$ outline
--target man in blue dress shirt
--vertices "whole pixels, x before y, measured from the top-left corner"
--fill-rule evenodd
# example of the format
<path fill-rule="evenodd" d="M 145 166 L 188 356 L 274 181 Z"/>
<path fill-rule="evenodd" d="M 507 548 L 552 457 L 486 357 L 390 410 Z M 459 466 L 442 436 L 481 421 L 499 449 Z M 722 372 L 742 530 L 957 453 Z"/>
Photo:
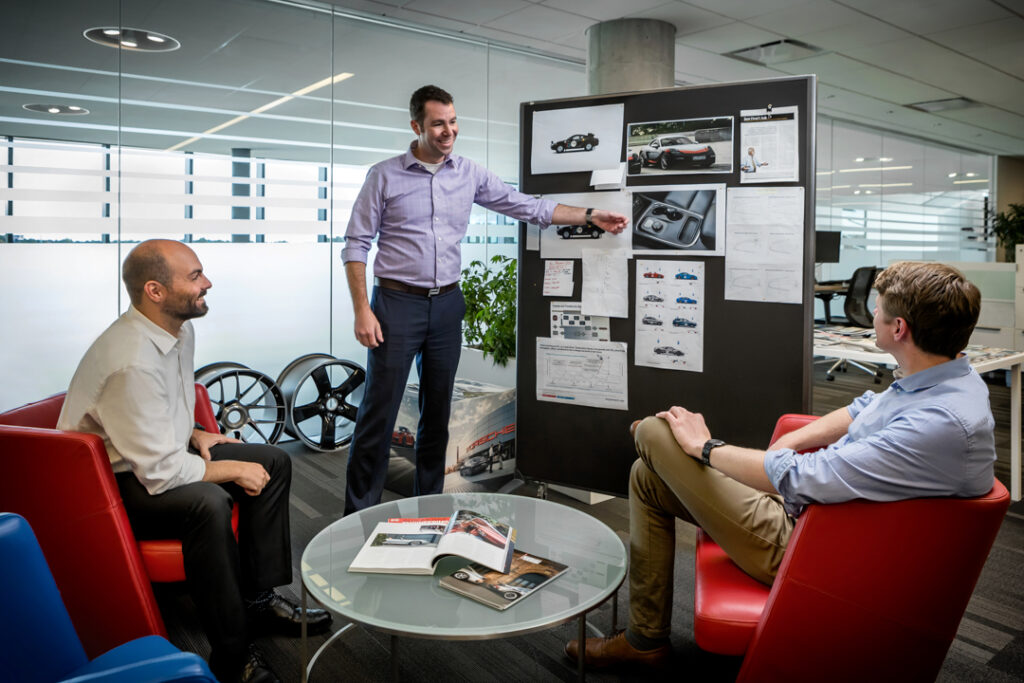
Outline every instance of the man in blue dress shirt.
<path fill-rule="evenodd" d="M 633 465 L 630 484 L 630 618 L 627 630 L 612 637 L 587 639 L 585 658 L 593 669 L 625 663 L 659 665 L 671 656 L 669 641 L 676 517 L 702 527 L 748 575 L 769 585 L 775 578 L 797 518 L 808 503 L 837 503 L 855 499 L 886 501 L 935 496 L 977 497 L 992 488 L 995 455 L 992 418 L 987 387 L 962 353 L 978 319 L 981 293 L 956 270 L 943 264 L 901 262 L 889 266 L 876 278 L 877 299 L 874 320 L 877 346 L 895 357 L 899 365 L 893 384 L 879 395 L 869 390 L 850 404 L 780 438 L 765 451 L 731 446 L 712 438 L 702 416 L 677 405 L 637 424 L 634 435 L 639 458 Z M 579 645 L 575 640 L 566 645 L 566 654 L 576 660 Z M 798 451 L 832 444 L 804 455 Z"/>
<path fill-rule="evenodd" d="M 356 337 L 368 350 L 366 390 L 358 411 L 348 458 L 345 514 L 379 503 L 384 488 L 391 437 L 412 362 L 415 358 L 420 378 L 419 404 L 420 418 L 415 444 L 416 464 L 415 495 L 442 492 L 452 391 L 461 350 L 465 304 L 458 282 L 462 269 L 460 243 L 466 233 L 473 203 L 543 228 L 551 224 L 580 225 L 591 224 L 617 235 L 628 224 L 625 215 L 607 211 L 566 206 L 517 192 L 490 171 L 452 152 L 459 129 L 451 94 L 435 86 L 424 86 L 413 93 L 410 103 L 411 127 L 417 138 L 406 153 L 372 166 L 353 206 L 342 255 L 354 308 Z M 374 262 L 375 286 L 369 299 L 366 284 L 366 261 L 374 237 L 379 248 Z"/>

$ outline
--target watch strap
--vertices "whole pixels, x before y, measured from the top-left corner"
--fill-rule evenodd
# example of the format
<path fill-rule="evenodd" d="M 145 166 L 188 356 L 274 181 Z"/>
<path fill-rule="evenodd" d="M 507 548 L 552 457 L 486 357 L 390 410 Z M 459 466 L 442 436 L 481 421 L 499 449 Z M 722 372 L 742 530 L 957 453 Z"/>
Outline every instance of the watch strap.
<path fill-rule="evenodd" d="M 594 210 L 592 207 L 586 209 L 585 217 L 585 221 L 588 226 L 592 225 L 592 215 Z"/>
<path fill-rule="evenodd" d="M 702 463 L 706 466 L 711 467 L 710 456 L 712 450 L 717 447 L 726 445 L 724 441 L 717 439 L 708 439 L 705 443 L 702 449 L 701 458 Z"/>

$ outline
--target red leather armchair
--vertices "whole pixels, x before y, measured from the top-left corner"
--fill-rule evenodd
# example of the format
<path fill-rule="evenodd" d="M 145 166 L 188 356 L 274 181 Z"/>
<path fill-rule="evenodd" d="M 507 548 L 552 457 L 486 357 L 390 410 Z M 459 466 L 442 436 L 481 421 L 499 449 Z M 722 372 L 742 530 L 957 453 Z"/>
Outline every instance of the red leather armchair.
<path fill-rule="evenodd" d="M 147 634 L 167 635 L 149 582 L 185 580 L 180 541 L 135 541 L 102 440 L 96 435 L 54 429 L 64 398 L 63 393 L 0 414 L 0 510 L 22 514 L 33 527 L 87 653 L 91 658 L 124 642 Z M 206 388 L 197 383 L 195 417 L 209 432 L 218 430 Z"/>
<path fill-rule="evenodd" d="M 935 681 L 1009 504 L 1007 489 L 998 480 L 988 494 L 976 499 L 932 498 L 883 503 L 856 501 L 832 505 L 812 505 L 801 515 L 774 584 L 766 587 L 740 571 L 708 536 L 699 530 L 697 543 L 694 632 L 699 647 L 720 654 L 745 655 L 737 681 L 862 681 L 866 680 Z M 771 441 L 815 417 L 788 415 L 781 417 Z"/>

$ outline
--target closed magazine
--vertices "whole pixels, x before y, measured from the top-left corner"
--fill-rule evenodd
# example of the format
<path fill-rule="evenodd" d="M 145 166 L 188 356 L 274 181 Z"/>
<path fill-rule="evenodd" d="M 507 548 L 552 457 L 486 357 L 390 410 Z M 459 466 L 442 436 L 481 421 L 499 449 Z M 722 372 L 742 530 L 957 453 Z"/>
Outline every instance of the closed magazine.
<path fill-rule="evenodd" d="M 348 571 L 357 572 L 411 574 L 433 574 L 437 564 L 444 556 L 457 555 L 493 570 L 507 572 L 512 564 L 514 529 L 506 524 L 469 510 L 458 510 L 449 518 L 392 519 L 378 524 L 350 565 Z"/>
<path fill-rule="evenodd" d="M 509 571 L 504 573 L 492 570 L 479 564 L 470 564 L 441 579 L 440 586 L 499 610 L 504 610 L 524 599 L 566 571 L 568 566 L 539 556 L 516 550 Z"/>

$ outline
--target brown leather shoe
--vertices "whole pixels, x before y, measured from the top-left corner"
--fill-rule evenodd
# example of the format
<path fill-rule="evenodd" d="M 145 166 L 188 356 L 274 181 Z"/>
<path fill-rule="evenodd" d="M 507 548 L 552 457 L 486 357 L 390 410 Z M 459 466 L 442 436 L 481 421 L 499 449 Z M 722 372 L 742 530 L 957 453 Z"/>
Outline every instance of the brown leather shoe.
<path fill-rule="evenodd" d="M 601 638 L 588 638 L 585 642 L 585 667 L 589 669 L 603 669 L 623 664 L 640 665 L 650 667 L 658 667 L 664 665 L 672 655 L 671 645 L 667 643 L 655 649 L 644 651 L 634 648 L 625 637 L 625 630 L 612 636 Z M 578 662 L 578 640 L 572 640 L 566 644 L 564 651 L 567 657 Z"/>

